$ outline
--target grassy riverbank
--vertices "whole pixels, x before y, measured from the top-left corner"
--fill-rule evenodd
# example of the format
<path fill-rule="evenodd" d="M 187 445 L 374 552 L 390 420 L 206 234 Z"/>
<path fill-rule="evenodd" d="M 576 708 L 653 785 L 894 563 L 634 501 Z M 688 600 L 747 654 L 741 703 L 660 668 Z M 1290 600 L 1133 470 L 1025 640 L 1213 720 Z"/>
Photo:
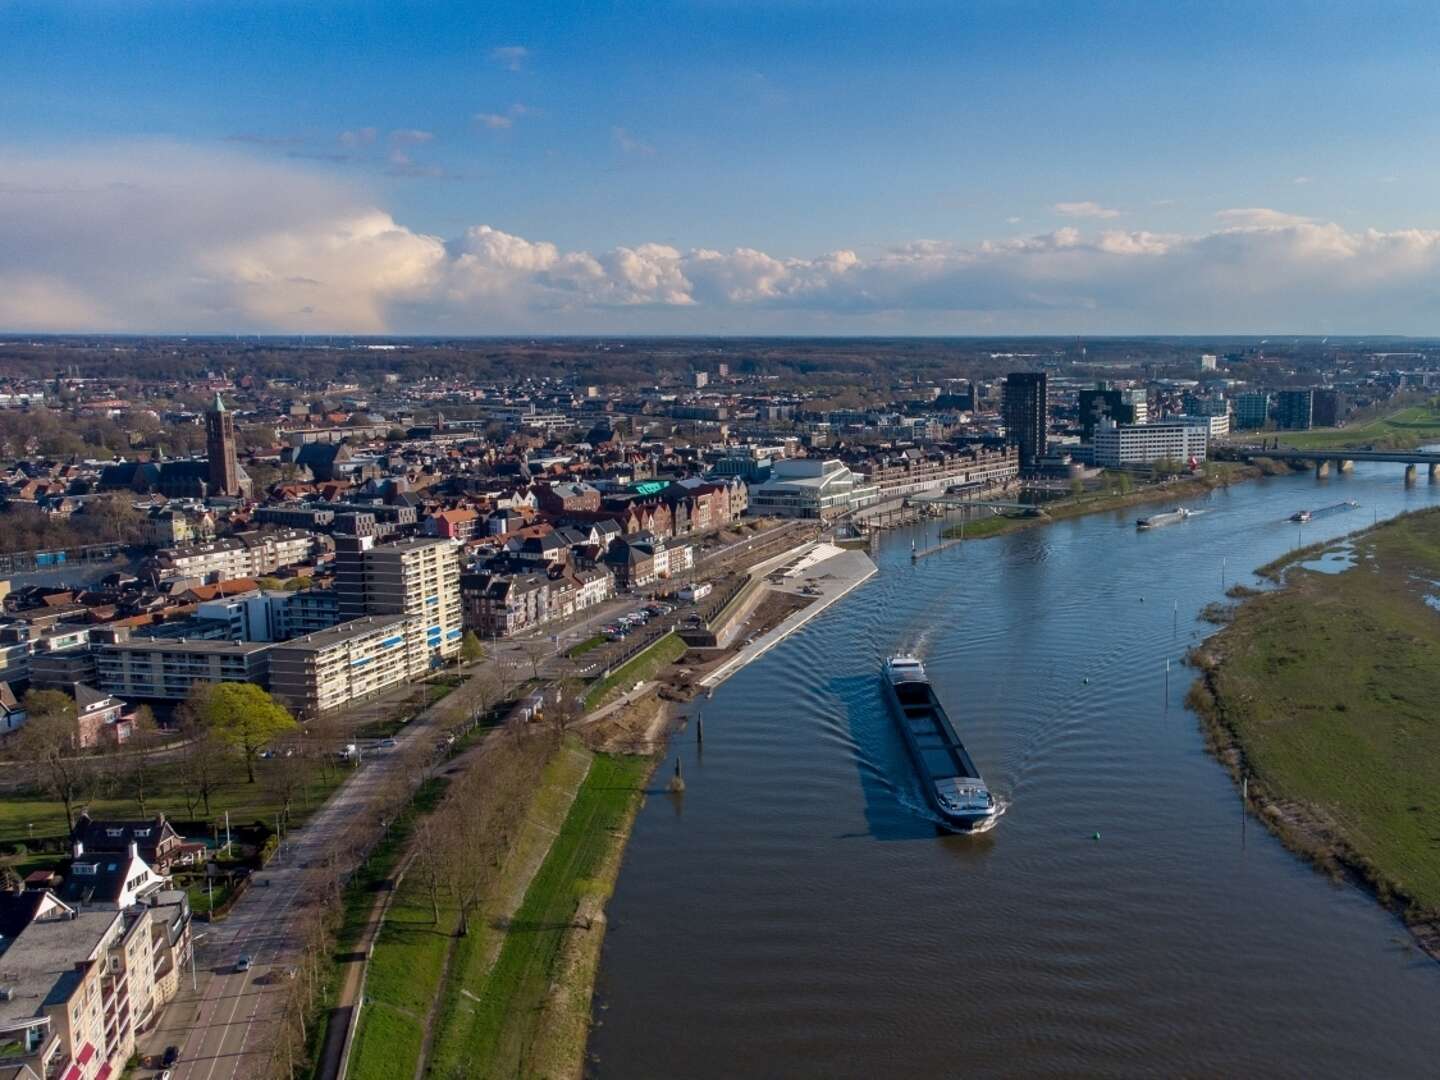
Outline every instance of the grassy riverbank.
<path fill-rule="evenodd" d="M 623 848 L 640 801 L 642 786 L 654 763 L 651 757 L 599 754 L 595 756 L 543 861 L 517 910 L 492 931 L 502 936 L 492 964 L 464 966 L 447 987 L 440 1014 L 444 1018 L 429 1065 L 431 1075 L 578 1077 L 582 1072 L 593 988 L 604 927 L 603 905 L 618 874 Z"/>
<path fill-rule="evenodd" d="M 1322 428 L 1301 432 L 1282 432 L 1277 434 L 1284 445 L 1300 449 L 1319 449 L 1374 445 L 1378 448 L 1410 449 L 1427 442 L 1440 440 L 1440 403 L 1426 403 L 1401 409 L 1382 417 L 1340 428 Z"/>
<path fill-rule="evenodd" d="M 584 708 L 588 712 L 599 708 L 620 691 L 636 683 L 654 678 L 660 669 L 678 660 L 687 650 L 685 643 L 672 632 L 663 637 L 608 676 L 598 680 L 588 687 L 584 699 Z"/>
<path fill-rule="evenodd" d="M 1232 462 L 1210 462 L 1202 475 L 1181 477 L 1164 483 L 1149 484 L 1125 490 L 1112 486 L 1073 497 L 1044 504 L 1044 515 L 1006 514 L 966 522 L 963 531 L 965 540 L 978 540 L 1019 530 L 1048 524 L 1054 521 L 1107 512 L 1147 503 L 1179 501 L 1205 494 L 1217 488 L 1261 476 L 1261 470 L 1253 466 Z M 945 540 L 961 537 L 961 525 L 957 524 L 944 529 L 942 535 Z"/>
<path fill-rule="evenodd" d="M 1355 873 L 1407 919 L 1423 944 L 1440 958 L 1440 693 L 1440 612 L 1425 601 L 1440 591 L 1432 582 L 1440 581 L 1440 510 L 1427 510 L 1395 519 L 1354 535 L 1355 566 L 1338 574 L 1323 574 L 1292 566 L 1278 590 L 1251 597 L 1239 605 L 1230 624 L 1208 641 L 1197 659 L 1203 671 L 1189 698 L 1206 725 L 1217 754 L 1237 778 L 1247 774 L 1256 811 L 1287 844 L 1335 874 Z"/>

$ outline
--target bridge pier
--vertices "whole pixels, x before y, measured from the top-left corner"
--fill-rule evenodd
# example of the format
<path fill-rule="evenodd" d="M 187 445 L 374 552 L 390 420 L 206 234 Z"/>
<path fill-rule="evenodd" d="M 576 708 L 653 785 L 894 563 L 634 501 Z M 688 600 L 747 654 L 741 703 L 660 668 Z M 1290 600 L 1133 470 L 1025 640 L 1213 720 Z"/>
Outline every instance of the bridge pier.
<path fill-rule="evenodd" d="M 1415 485 L 1417 474 L 1417 468 L 1415 464 L 1411 463 L 1406 465 L 1404 479 L 1406 486 Z"/>
<path fill-rule="evenodd" d="M 1354 461 L 1351 459 L 1338 459 L 1338 470 L 1342 473 L 1354 472 Z"/>
<path fill-rule="evenodd" d="M 1328 459 L 1321 459 L 1316 462 L 1315 474 L 1318 479 L 1330 476 L 1331 464 Z"/>
<path fill-rule="evenodd" d="M 1428 480 L 1433 483 L 1440 482 L 1440 464 L 1432 464 L 1428 466 Z"/>

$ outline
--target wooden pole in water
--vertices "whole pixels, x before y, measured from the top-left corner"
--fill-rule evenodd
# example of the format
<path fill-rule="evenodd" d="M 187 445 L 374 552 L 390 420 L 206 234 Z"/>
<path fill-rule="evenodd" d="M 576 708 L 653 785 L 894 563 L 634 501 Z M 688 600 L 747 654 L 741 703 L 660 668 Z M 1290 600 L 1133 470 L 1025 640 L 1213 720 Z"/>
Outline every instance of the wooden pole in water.
<path fill-rule="evenodd" d="M 1222 557 L 1222 567 L 1221 580 L 1222 592 L 1226 586 L 1226 577 L 1227 561 L 1226 557 Z"/>

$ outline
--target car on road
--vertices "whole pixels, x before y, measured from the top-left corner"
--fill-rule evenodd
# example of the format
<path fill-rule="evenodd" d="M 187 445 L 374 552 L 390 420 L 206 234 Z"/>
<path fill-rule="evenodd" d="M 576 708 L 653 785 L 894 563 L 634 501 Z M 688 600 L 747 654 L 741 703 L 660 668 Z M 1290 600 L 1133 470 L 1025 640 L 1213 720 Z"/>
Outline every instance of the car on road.
<path fill-rule="evenodd" d="M 247 954 L 241 954 L 235 963 L 235 972 L 244 972 L 250 970 L 252 966 L 252 958 Z"/>
<path fill-rule="evenodd" d="M 179 1059 L 179 1047 L 175 1045 L 169 1045 L 164 1050 L 161 1061 L 162 1067 L 167 1069 L 174 1065 Z"/>
<path fill-rule="evenodd" d="M 393 749 L 398 747 L 398 741 L 394 738 L 385 738 L 377 745 L 381 749 Z"/>

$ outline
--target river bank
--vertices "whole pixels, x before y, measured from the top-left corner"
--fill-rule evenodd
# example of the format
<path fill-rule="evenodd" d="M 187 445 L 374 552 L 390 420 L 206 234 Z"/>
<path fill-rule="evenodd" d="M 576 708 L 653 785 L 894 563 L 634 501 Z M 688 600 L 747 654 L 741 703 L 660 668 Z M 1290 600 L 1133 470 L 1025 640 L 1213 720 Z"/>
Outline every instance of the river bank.
<path fill-rule="evenodd" d="M 1208 473 L 1126 491 L 1106 491 L 1044 504 L 1042 514 L 1002 515 L 947 527 L 941 534 L 943 539 L 984 539 L 1055 522 L 1152 503 L 1174 501 L 1201 496 L 1219 488 L 1273 474 L 1275 470 L 1253 465 L 1228 462 L 1212 462 Z"/>
<path fill-rule="evenodd" d="M 1230 621 L 1192 655 L 1201 672 L 1186 701 L 1200 717 L 1212 750 L 1248 795 L 1251 811 L 1289 847 L 1335 877 L 1358 880 L 1401 917 L 1425 952 L 1440 960 L 1440 798 L 1440 633 L 1440 598 L 1440 508 L 1397 517 L 1325 547 L 1330 558 L 1315 562 L 1316 550 L 1303 549 L 1262 569 L 1283 582 L 1278 589 L 1247 597 L 1231 613 Z"/>

